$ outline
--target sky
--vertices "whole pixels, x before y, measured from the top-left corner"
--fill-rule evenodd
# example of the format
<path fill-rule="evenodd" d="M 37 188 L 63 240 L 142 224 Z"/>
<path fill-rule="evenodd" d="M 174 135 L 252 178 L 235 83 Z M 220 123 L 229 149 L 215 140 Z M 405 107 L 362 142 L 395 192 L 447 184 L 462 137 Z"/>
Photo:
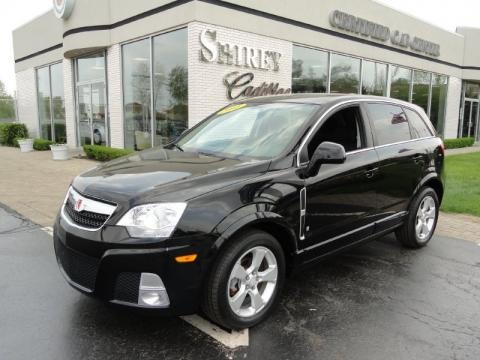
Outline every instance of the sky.
<path fill-rule="evenodd" d="M 480 27 L 480 0 L 375 0 L 389 6 L 414 16 L 425 21 L 451 31 L 455 31 L 457 26 L 463 26 Z M 52 0 L 15 0 L 8 3 L 4 2 L 4 7 L 0 13 L 0 80 L 5 83 L 7 91 L 12 94 L 15 90 L 14 58 L 12 44 L 12 30 L 31 20 L 35 17 L 42 14 L 52 8 Z M 292 0 L 280 0 L 283 1 L 294 1 Z"/>

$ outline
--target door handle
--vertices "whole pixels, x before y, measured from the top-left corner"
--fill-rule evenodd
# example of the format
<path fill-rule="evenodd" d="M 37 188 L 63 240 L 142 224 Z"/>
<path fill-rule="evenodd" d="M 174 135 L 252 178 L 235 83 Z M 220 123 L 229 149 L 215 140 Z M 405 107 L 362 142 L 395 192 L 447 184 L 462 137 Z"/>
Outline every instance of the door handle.
<path fill-rule="evenodd" d="M 377 168 L 373 168 L 366 171 L 365 172 L 365 176 L 366 178 L 370 179 L 375 176 L 376 172 L 377 173 L 379 169 L 377 166 Z"/>

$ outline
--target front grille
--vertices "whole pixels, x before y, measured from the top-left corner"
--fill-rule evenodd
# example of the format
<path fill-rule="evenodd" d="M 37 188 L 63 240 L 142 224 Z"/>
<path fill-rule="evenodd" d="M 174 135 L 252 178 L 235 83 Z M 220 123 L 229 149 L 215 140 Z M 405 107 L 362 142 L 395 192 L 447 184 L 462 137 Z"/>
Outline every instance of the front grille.
<path fill-rule="evenodd" d="M 74 203 L 72 197 L 69 196 L 65 204 L 64 208 L 66 213 L 72 221 L 79 225 L 83 227 L 88 228 L 94 229 L 99 228 L 105 223 L 109 216 L 109 215 L 92 212 L 84 210 L 79 212 L 74 209 Z"/>
<path fill-rule="evenodd" d="M 132 272 L 121 272 L 117 277 L 115 285 L 114 294 L 114 299 L 117 300 L 136 304 L 138 301 L 139 288 L 140 278 L 141 274 Z"/>
<path fill-rule="evenodd" d="M 60 264 L 67 276 L 75 283 L 91 291 L 95 288 L 95 283 L 100 260 L 75 251 L 65 246 L 61 241 L 57 240 L 55 243 L 56 254 Z"/>

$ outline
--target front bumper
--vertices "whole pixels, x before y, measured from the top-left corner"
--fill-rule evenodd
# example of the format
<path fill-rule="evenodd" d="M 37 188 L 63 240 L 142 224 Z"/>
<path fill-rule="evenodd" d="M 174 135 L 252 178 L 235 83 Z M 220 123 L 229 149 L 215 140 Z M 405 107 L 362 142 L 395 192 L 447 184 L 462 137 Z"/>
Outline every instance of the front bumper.
<path fill-rule="evenodd" d="M 62 217 L 58 215 L 53 232 L 55 252 L 60 269 L 69 284 L 76 289 L 84 293 L 112 303 L 138 308 L 148 308 L 137 304 L 141 272 L 157 274 L 163 280 L 171 304 L 165 308 L 154 308 L 157 313 L 168 315 L 181 315 L 194 313 L 198 311 L 200 300 L 202 283 L 207 267 L 207 263 L 203 249 L 208 241 L 204 236 L 193 236 L 176 241 L 176 247 L 171 240 L 152 243 L 110 243 L 98 240 L 98 234 L 88 231 L 83 231 L 68 224 Z M 179 263 L 175 261 L 175 257 L 195 252 L 199 255 L 194 263 Z M 111 238 L 107 232 L 118 234 L 119 228 L 115 226 L 105 226 L 100 230 L 103 234 L 102 238 Z"/>

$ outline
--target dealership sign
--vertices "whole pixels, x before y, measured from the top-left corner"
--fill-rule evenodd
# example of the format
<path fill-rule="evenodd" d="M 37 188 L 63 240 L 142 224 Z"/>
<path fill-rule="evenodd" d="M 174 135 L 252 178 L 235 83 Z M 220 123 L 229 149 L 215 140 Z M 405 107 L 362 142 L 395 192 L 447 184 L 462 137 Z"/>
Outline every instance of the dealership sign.
<path fill-rule="evenodd" d="M 254 80 L 255 76 L 252 70 L 258 70 L 278 72 L 280 68 L 280 60 L 282 54 L 273 50 L 247 46 L 230 42 L 222 42 L 217 40 L 217 34 L 216 30 L 203 29 L 200 34 L 200 59 L 204 62 L 249 69 L 250 71 L 243 73 L 236 71 L 227 73 L 224 78 L 224 82 L 227 92 L 227 99 L 232 100 L 241 97 L 248 97 L 291 93 L 291 89 L 287 88 L 280 88 L 278 83 L 274 82 L 268 83 L 254 84 Z"/>
<path fill-rule="evenodd" d="M 330 22 L 333 27 L 349 32 L 384 42 L 389 41 L 394 45 L 429 55 L 437 57 L 440 55 L 440 45 L 406 33 L 397 30 L 391 31 L 389 27 L 372 22 L 335 9 L 330 15 Z"/>

